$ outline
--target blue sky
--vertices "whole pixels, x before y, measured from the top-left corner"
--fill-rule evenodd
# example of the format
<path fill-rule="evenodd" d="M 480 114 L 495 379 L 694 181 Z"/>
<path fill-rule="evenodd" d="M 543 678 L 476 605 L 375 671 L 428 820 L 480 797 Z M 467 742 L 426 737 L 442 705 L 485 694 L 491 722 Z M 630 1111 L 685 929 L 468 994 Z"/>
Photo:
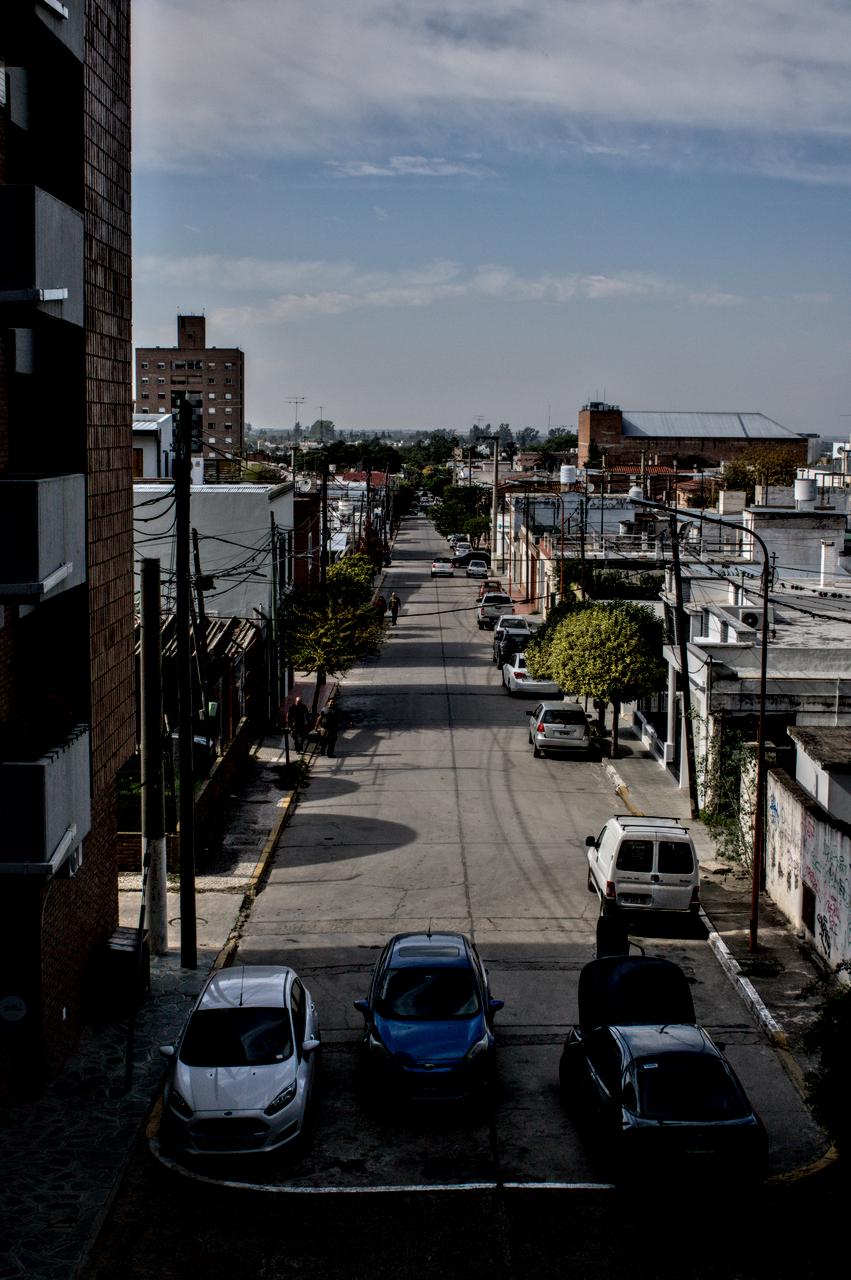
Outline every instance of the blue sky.
<path fill-rule="evenodd" d="M 305 396 L 300 418 L 332 417 L 339 427 L 467 428 L 477 416 L 518 426 L 574 425 L 582 402 L 603 397 L 630 409 L 760 410 L 794 429 L 849 435 L 851 406 L 851 0 L 402 0 L 134 0 L 134 342 L 173 345 L 177 310 L 206 312 L 209 343 L 241 346 L 246 354 L 246 412 L 255 427 L 291 424 L 290 397 Z"/>

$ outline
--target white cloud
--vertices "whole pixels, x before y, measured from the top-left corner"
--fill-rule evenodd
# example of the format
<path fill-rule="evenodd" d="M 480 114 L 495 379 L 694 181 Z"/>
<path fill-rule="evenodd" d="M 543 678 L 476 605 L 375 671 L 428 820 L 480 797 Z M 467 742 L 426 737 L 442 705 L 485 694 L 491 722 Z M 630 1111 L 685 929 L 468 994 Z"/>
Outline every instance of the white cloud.
<path fill-rule="evenodd" d="M 388 220 L 390 216 L 389 212 L 381 206 L 375 205 L 372 208 L 373 214 L 377 220 L 382 221 Z"/>
<path fill-rule="evenodd" d="M 640 155 L 642 148 L 658 160 L 679 154 L 693 158 L 704 133 L 711 138 L 715 161 L 728 136 L 750 140 L 738 162 L 762 167 L 776 160 L 778 138 L 800 141 L 778 164 L 779 171 L 817 181 L 830 179 L 834 158 L 807 156 L 808 139 L 841 147 L 851 132 L 851 8 L 834 0 L 620 0 L 348 0 L 241 0 L 237 22 L 233 0 L 149 0 L 134 7 L 135 162 L 167 168 L 203 166 L 227 154 L 337 158 L 337 172 L 365 176 L 480 176 L 487 168 L 455 157 L 473 151 L 490 157 L 502 145 L 533 151 L 542 145 L 579 146 L 590 155 Z M 425 137 L 432 141 L 425 156 L 398 146 Z"/>
<path fill-rule="evenodd" d="M 574 302 L 651 301 L 699 306 L 734 306 L 744 303 L 743 296 L 716 289 L 698 289 L 649 273 L 540 275 L 526 278 L 501 265 L 485 264 L 466 272 L 455 261 L 439 260 L 395 272 L 358 271 L 351 263 L 271 261 L 247 258 L 235 260 L 213 256 L 185 257 L 145 256 L 137 261 L 135 277 L 141 287 L 155 286 L 158 292 L 170 287 L 214 300 L 207 306 L 214 323 L 233 330 L 303 317 L 337 315 L 355 310 L 382 308 L 422 308 L 466 298 L 558 305 Z"/>

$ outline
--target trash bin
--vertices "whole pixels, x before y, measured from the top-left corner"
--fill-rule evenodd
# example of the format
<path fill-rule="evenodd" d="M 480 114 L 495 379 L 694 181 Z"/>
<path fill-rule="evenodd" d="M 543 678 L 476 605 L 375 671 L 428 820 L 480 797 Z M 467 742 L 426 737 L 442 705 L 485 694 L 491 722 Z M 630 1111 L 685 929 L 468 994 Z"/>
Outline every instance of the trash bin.
<path fill-rule="evenodd" d="M 99 966 L 101 970 L 100 981 L 96 982 L 95 999 L 98 1014 L 107 1018 L 124 1016 L 144 1001 L 150 990 L 150 952 L 148 931 L 132 927 L 118 927 L 105 945 Z"/>

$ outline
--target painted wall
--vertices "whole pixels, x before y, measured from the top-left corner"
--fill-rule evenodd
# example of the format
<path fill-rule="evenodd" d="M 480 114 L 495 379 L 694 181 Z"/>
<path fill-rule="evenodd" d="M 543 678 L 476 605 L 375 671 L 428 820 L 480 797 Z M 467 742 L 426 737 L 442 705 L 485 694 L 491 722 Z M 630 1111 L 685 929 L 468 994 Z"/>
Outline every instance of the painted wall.
<path fill-rule="evenodd" d="M 767 793 L 766 854 L 766 891 L 795 928 L 806 932 L 803 917 L 804 886 L 808 887 L 815 897 L 814 926 L 811 936 L 814 948 L 834 970 L 839 963 L 851 959 L 851 827 L 833 823 L 826 811 L 814 802 L 783 770 L 769 770 Z"/>

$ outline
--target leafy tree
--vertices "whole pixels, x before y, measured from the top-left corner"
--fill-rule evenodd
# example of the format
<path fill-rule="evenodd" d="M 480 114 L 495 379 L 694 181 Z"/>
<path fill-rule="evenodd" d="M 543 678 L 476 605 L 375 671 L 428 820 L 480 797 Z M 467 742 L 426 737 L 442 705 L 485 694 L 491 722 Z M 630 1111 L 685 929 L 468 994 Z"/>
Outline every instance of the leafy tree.
<path fill-rule="evenodd" d="M 756 484 L 791 485 L 796 477 L 797 469 L 801 464 L 800 452 L 792 446 L 752 445 L 724 467 L 723 480 L 725 487 L 733 490 L 742 489 L 747 493 L 749 501 L 753 499 Z"/>
<path fill-rule="evenodd" d="M 528 449 L 534 446 L 539 440 L 540 434 L 536 428 L 526 427 L 518 431 L 515 438 L 517 444 L 520 449 Z"/>
<path fill-rule="evenodd" d="M 591 604 L 579 610 L 571 610 L 552 632 L 546 662 L 550 673 L 562 688 L 580 695 L 589 695 L 603 703 L 613 703 L 612 755 L 616 757 L 618 749 L 618 720 L 621 703 L 655 692 L 665 686 L 666 667 L 662 658 L 663 628 L 659 619 L 644 605 L 625 603 Z"/>
<path fill-rule="evenodd" d="M 477 547 L 482 539 L 488 536 L 491 527 L 490 520 L 484 516 L 474 516 L 466 518 L 461 526 L 461 532 L 465 533 L 469 538 L 472 546 Z"/>
<path fill-rule="evenodd" d="M 361 553 L 356 553 L 344 557 L 335 564 L 328 568 L 326 576 L 329 597 L 339 603 L 362 603 L 368 600 L 371 596 L 375 570 L 372 562 L 368 556 Z"/>

